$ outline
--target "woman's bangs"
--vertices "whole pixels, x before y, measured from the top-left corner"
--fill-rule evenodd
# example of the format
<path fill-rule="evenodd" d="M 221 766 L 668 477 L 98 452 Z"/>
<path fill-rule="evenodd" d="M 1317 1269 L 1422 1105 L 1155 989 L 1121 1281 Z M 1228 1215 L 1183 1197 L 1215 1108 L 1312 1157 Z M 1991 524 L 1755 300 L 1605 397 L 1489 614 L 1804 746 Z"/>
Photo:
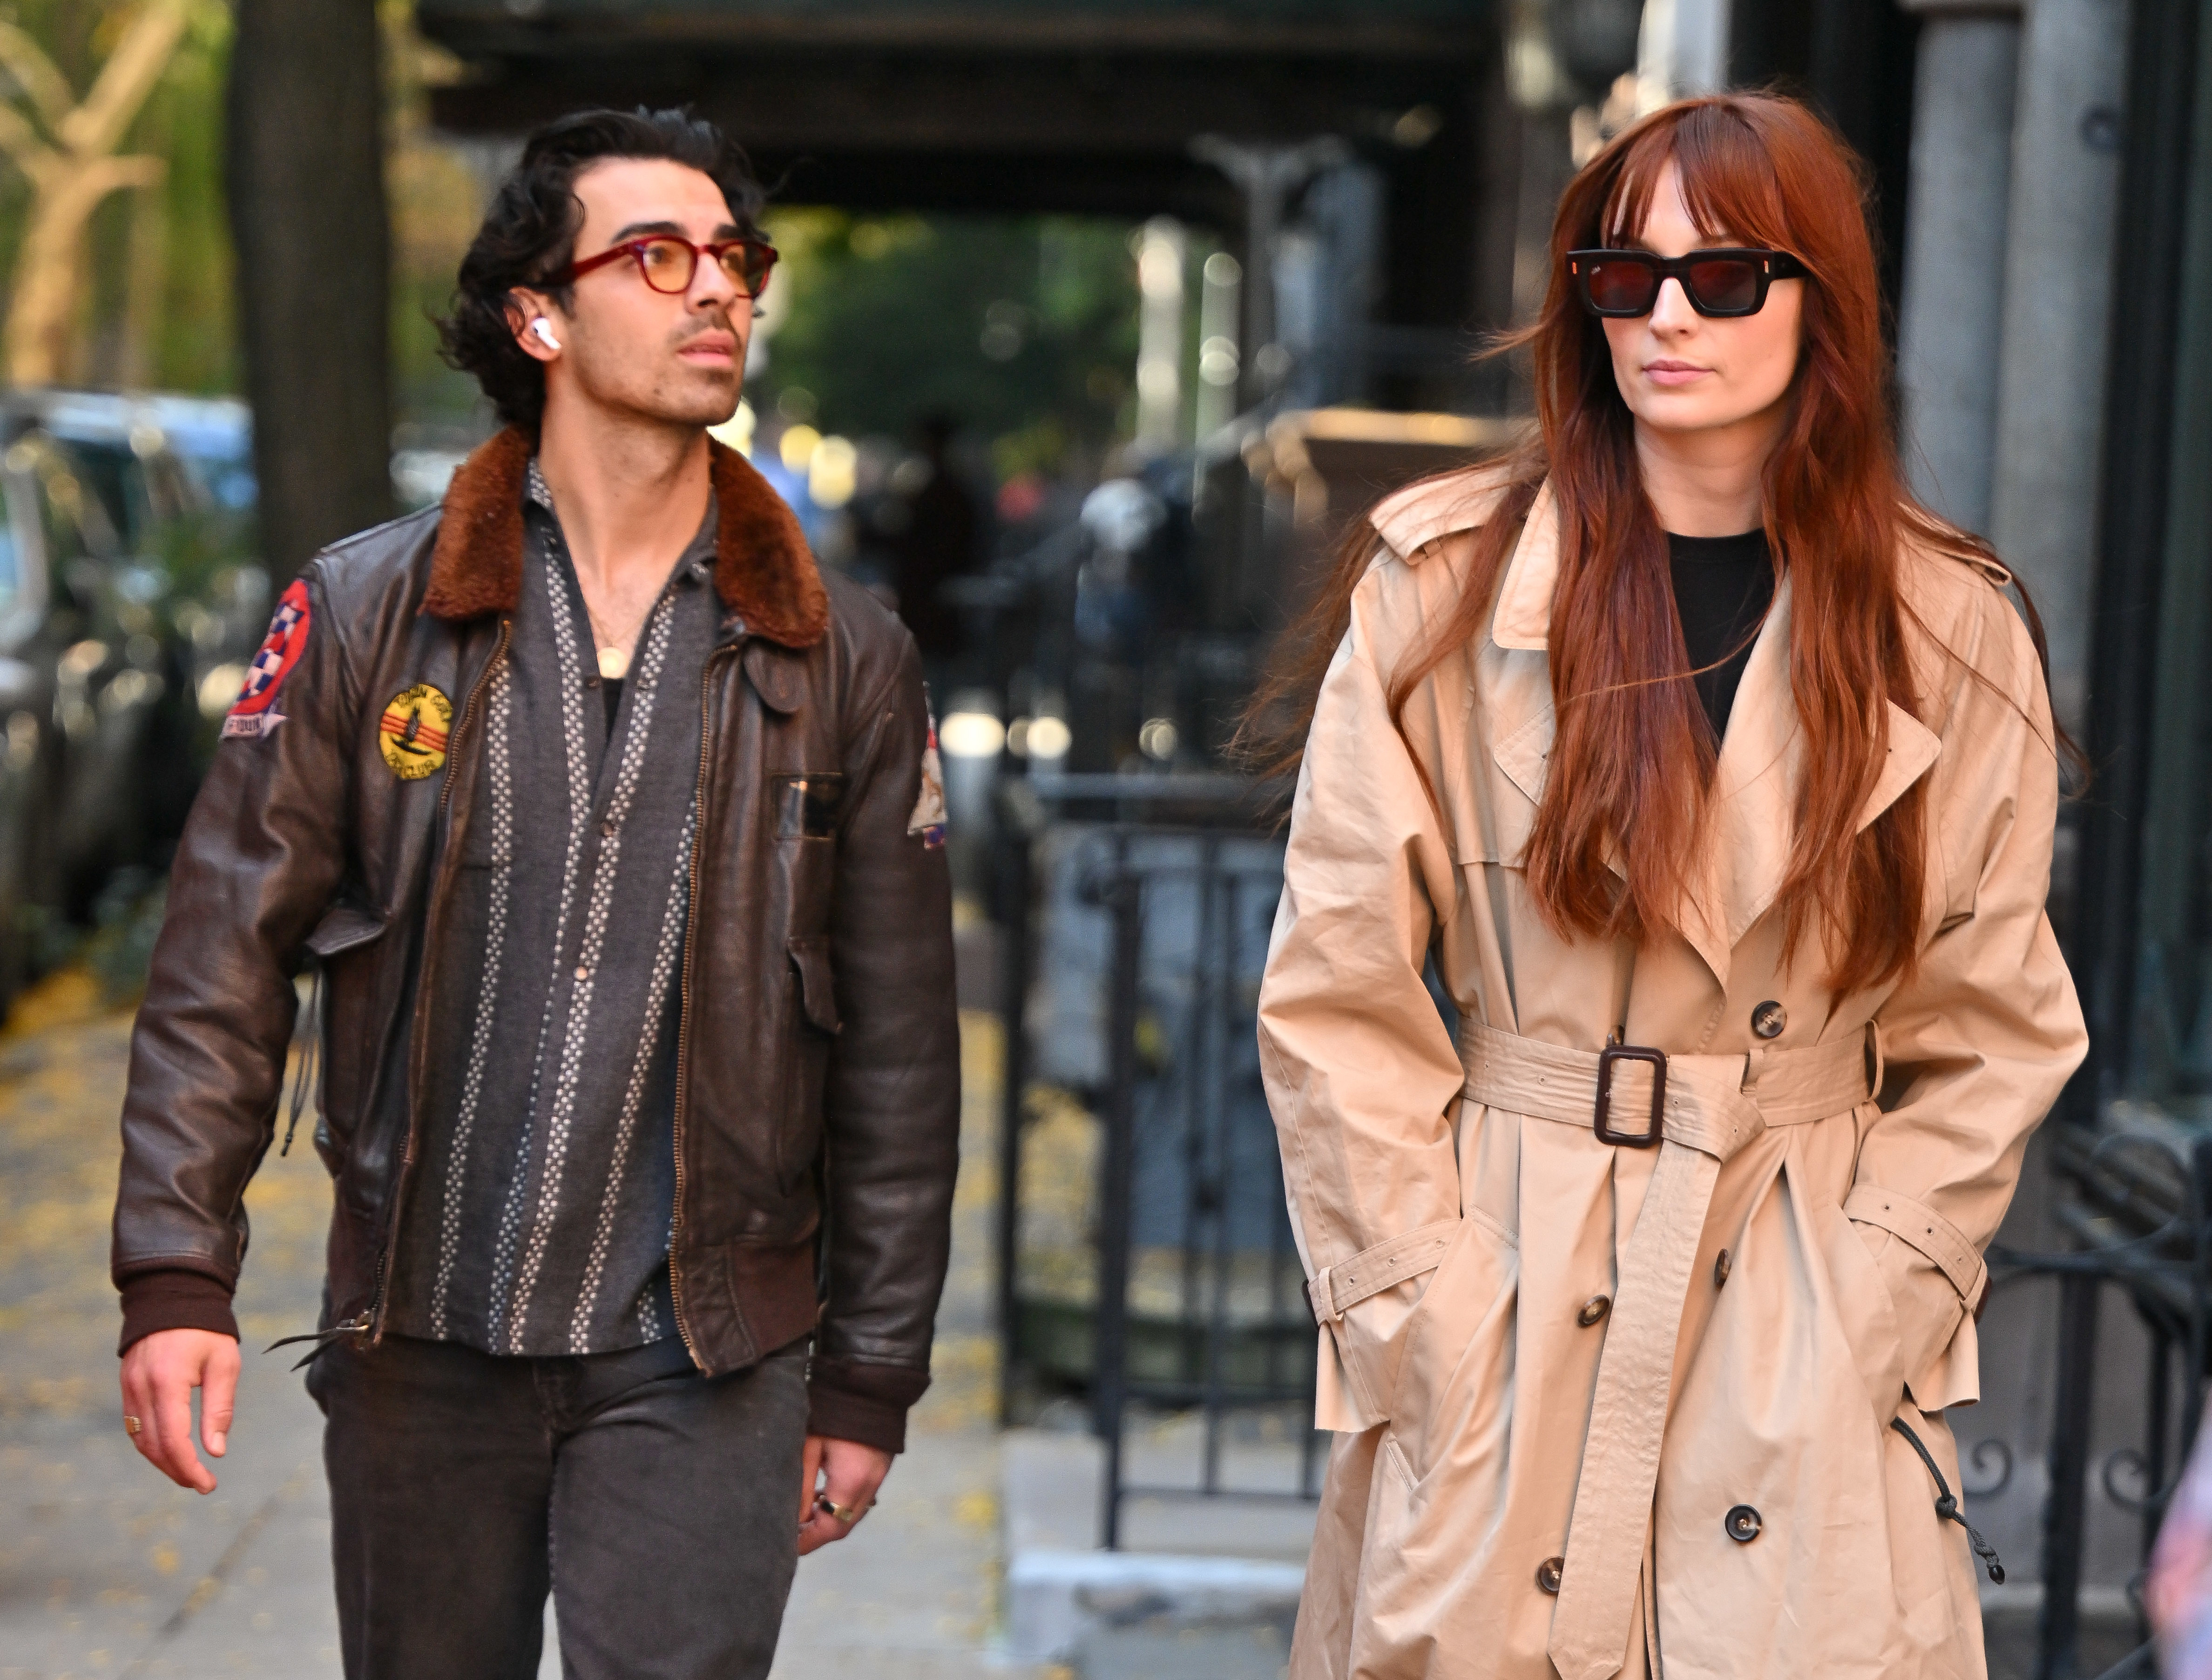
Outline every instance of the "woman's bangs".
<path fill-rule="evenodd" d="M 1685 204 L 1702 239 L 1790 248 L 1781 197 L 1770 158 L 1749 129 L 1719 109 L 1694 107 L 1654 124 L 1630 141 L 1600 216 L 1600 243 L 1613 245 L 1640 238 L 1648 222 L 1656 187 L 1670 161 L 1676 167 Z"/>
<path fill-rule="evenodd" d="M 1649 217 L 1656 186 L 1674 149 L 1674 126 L 1669 124 L 1655 124 L 1630 141 L 1601 210 L 1595 243 L 1618 249 L 1629 240 L 1640 238 Z"/>
<path fill-rule="evenodd" d="M 1679 170 L 1684 202 L 1703 236 L 1751 246 L 1788 249 L 1793 247 L 1771 152 L 1746 125 L 1722 111 L 1709 109 L 1691 111 L 1677 128 L 1673 152 Z"/>

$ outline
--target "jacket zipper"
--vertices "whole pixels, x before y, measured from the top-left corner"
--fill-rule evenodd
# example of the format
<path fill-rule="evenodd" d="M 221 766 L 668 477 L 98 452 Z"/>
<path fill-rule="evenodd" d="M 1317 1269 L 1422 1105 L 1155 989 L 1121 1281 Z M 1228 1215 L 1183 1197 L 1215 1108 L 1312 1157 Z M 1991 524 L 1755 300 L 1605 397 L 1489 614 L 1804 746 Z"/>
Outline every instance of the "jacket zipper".
<path fill-rule="evenodd" d="M 678 1333 L 695 1366 L 705 1369 L 685 1318 L 678 1255 L 684 1197 L 684 1121 L 688 1093 L 688 1049 L 691 1020 L 692 970 L 696 960 L 702 854 L 706 842 L 708 779 L 712 745 L 712 695 L 716 662 L 735 650 L 720 647 L 710 653 L 702 676 L 702 737 L 695 796 L 696 823 L 689 867 L 686 932 L 679 983 L 679 1014 L 672 1136 L 675 1182 L 669 1260 L 672 1307 Z"/>
<path fill-rule="evenodd" d="M 424 967 L 419 985 L 410 1048 L 407 1138 L 382 1243 L 378 1252 L 370 1307 L 363 1318 L 372 1347 L 380 1342 L 384 1330 L 389 1265 L 419 1141 L 420 1087 L 424 1052 L 423 1030 L 428 1017 L 431 968 L 428 954 L 435 949 L 436 926 L 452 870 L 452 860 L 441 857 L 423 945 Z M 434 832 L 441 832 L 457 777 L 459 750 L 489 681 L 506 657 L 511 638 L 512 619 L 503 616 L 493 654 L 473 685 L 457 725 L 449 738 L 445 781 L 440 791 Z"/>

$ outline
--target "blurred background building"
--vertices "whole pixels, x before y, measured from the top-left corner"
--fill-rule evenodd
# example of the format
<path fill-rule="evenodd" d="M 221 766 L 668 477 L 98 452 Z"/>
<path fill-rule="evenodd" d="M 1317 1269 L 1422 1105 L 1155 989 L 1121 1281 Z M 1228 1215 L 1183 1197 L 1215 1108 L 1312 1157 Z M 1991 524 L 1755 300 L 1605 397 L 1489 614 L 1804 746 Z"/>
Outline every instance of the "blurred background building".
<path fill-rule="evenodd" d="M 2065 815 L 2051 903 L 2092 1018 L 2094 1056 L 2035 1147 L 1984 1330 L 1986 1402 L 1958 1419 L 1972 1508 L 2012 1568 L 1988 1600 L 2002 1673 L 2090 1673 L 2136 1641 L 2129 1583 L 2203 1400 L 2212 1235 L 2212 8 L 2203 0 L 13 0 L 0 6 L 0 277 L 6 283 L 0 462 L 0 992 L 71 970 L 127 1001 L 158 912 L 166 855 L 275 592 L 320 543 L 436 497 L 489 421 L 471 384 L 438 360 L 433 324 L 488 194 L 531 125 L 580 104 L 687 105 L 739 137 L 772 188 L 779 266 L 738 411 L 721 429 L 796 507 L 820 557 L 881 593 L 921 641 L 939 707 L 963 901 L 963 994 L 999 1023 L 989 1306 L 996 1414 L 1027 1433 L 1006 1459 L 1009 1648 L 1114 1672 L 1077 1608 L 1097 1540 L 1176 1561 L 1208 1521 L 1261 1623 L 1291 1594 L 1310 1472 L 1310 1348 L 1249 1030 L 1280 848 L 1224 746 L 1262 655 L 1352 517 L 1392 485 L 1502 447 L 1528 409 L 1517 368 L 1474 352 L 1534 309 L 1559 188 L 1607 137 L 1667 99 L 1731 86 L 1780 86 L 1814 101 L 1868 163 L 1912 483 L 1937 509 L 1991 539 L 2043 608 L 2060 718 L 2088 747 L 2096 780 Z"/>

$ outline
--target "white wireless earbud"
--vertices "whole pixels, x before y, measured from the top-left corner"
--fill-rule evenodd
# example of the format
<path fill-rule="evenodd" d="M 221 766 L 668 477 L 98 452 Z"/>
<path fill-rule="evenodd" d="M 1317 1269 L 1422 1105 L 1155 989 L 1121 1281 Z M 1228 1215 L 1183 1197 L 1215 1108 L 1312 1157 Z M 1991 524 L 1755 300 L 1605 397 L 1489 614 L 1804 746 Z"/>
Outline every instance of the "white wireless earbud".
<path fill-rule="evenodd" d="M 546 318 L 541 316 L 532 320 L 532 332 L 548 348 L 557 352 L 562 346 L 554 334 Z"/>

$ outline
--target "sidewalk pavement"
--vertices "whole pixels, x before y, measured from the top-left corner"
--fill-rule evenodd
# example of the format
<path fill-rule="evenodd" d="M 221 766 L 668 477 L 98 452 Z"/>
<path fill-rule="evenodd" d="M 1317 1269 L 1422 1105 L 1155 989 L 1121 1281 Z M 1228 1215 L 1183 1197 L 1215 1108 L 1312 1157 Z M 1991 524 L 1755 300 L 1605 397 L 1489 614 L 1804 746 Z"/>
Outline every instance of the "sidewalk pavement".
<path fill-rule="evenodd" d="M 329 1182 L 304 1135 L 288 1158 L 270 1153 L 246 1198 L 254 1237 L 237 1305 L 247 1348 L 235 1425 L 217 1492 L 204 1499 L 169 1485 L 139 1458 L 118 1426 L 113 1342 L 118 1317 L 105 1272 L 130 1014 L 101 1007 L 88 978 L 64 974 L 23 1002 L 0 1044 L 0 1680 L 242 1677 L 246 1680 L 335 1680 L 340 1672 L 328 1563 L 329 1520 L 319 1457 L 320 1417 L 290 1369 L 295 1352 L 259 1353 L 273 1339 L 313 1326 L 319 1299 Z M 853 1537 L 801 1562 L 775 1672 L 776 1680 L 950 1680 L 988 1672 L 1042 1680 L 1041 1671 L 1002 1665 L 992 1647 L 1001 1596 L 989 1271 L 998 1056 L 995 1020 L 963 1014 L 967 1085 L 952 1275 L 939 1322 L 935 1379 L 878 1507 Z M 559 1673 L 550 1643 L 544 1675 Z"/>

